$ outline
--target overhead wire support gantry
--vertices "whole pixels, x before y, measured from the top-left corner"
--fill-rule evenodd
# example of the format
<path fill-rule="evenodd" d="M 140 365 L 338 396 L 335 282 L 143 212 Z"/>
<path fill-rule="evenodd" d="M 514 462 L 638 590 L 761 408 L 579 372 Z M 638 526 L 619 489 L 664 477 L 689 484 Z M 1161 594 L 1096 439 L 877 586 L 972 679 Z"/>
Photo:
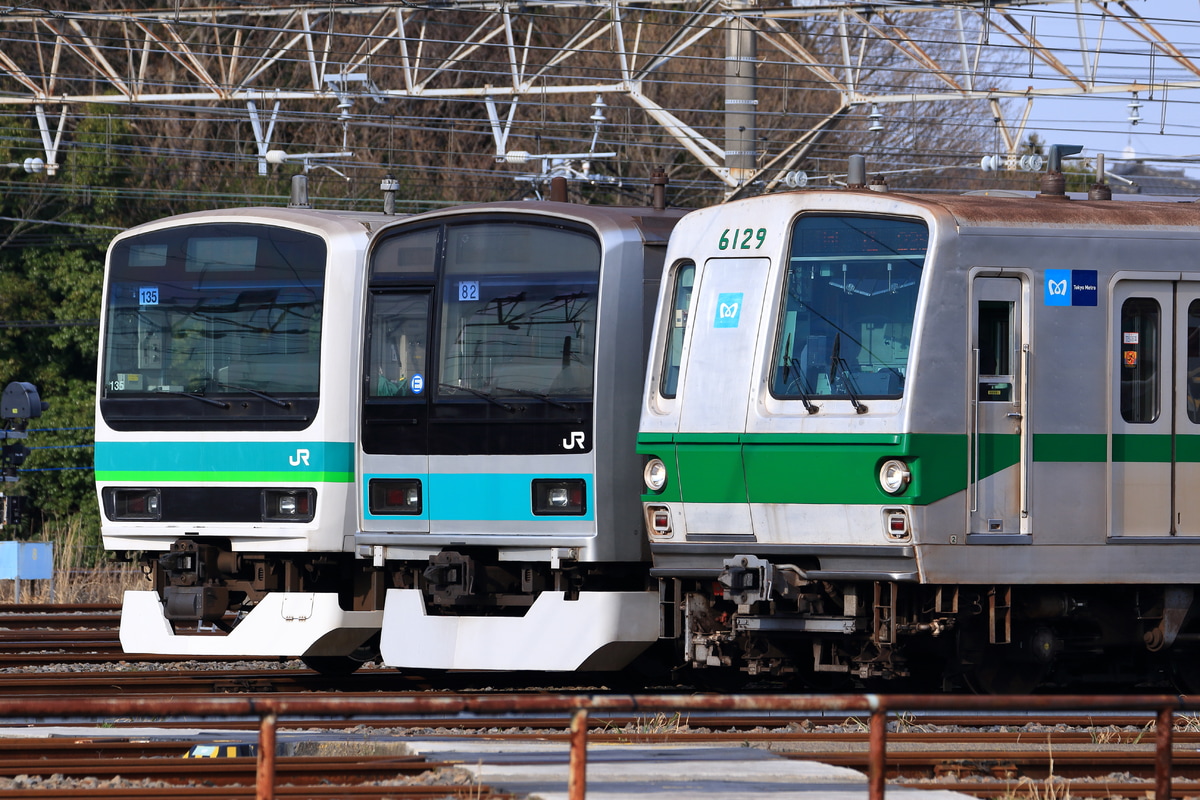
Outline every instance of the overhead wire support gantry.
<path fill-rule="evenodd" d="M 476 102 L 487 109 L 481 131 L 489 137 L 497 163 L 523 164 L 512 152 L 552 159 L 554 150 L 510 146 L 513 140 L 534 138 L 540 108 L 547 103 L 574 104 L 581 110 L 579 139 L 599 159 L 617 133 L 599 131 L 586 115 L 595 97 L 623 103 L 644 127 L 667 139 L 724 186 L 728 196 L 776 187 L 817 148 L 828 132 L 859 118 L 864 132 L 878 133 L 907 108 L 927 103 L 970 103 L 985 109 L 1007 161 L 1015 161 L 1035 103 L 1087 95 L 1159 97 L 1162 129 L 1167 128 L 1167 97 L 1200 88 L 1200 64 L 1166 33 L 1166 21 L 1148 18 L 1126 2 L 835 2 L 800 0 L 779 4 L 732 0 L 527 0 L 518 4 L 499 0 L 406 2 L 382 4 L 185 6 L 143 11 L 59 11 L 13 7 L 0 14 L 0 106 L 31 111 L 36 118 L 46 174 L 56 174 L 65 137 L 88 105 L 209 107 L 243 117 L 254 140 L 256 170 L 266 175 L 270 153 L 283 152 L 277 125 L 291 104 L 327 104 L 334 142 L 312 143 L 309 148 L 355 158 L 346 133 L 357 125 L 380 124 L 399 103 L 417 110 L 428 101 Z M 724 51 L 725 103 L 702 109 L 673 107 L 661 98 L 663 86 L 689 81 L 698 61 Z M 788 81 L 834 94 L 838 101 L 822 114 L 772 118 L 769 138 L 762 128 L 764 96 L 788 90 Z M 700 121 L 698 112 L 725 114 L 724 131 Z M 808 30 L 820 30 L 832 47 L 816 48 Z M 308 164 L 303 153 L 288 153 L 288 159 Z"/>

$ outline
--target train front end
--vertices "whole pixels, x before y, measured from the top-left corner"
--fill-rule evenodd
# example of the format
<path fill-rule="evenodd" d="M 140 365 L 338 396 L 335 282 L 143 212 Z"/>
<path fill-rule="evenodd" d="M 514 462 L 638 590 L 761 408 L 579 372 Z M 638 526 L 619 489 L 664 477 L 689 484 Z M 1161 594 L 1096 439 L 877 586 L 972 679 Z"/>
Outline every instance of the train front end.
<path fill-rule="evenodd" d="M 125 594 L 120 640 L 127 653 L 247 656 L 301 656 L 318 665 L 348 657 L 377 633 L 382 615 L 356 575 L 351 546 L 355 521 L 352 423 L 355 382 L 345 354 L 353 349 L 359 279 L 369 228 L 350 216 L 288 208 L 195 213 L 140 226 L 114 239 L 106 266 L 96 421 L 96 480 L 106 549 L 138 553 L 153 587 Z"/>
<path fill-rule="evenodd" d="M 359 555 L 381 569 L 387 588 L 381 651 L 386 665 L 412 670 L 568 670 L 620 668 L 657 639 L 657 593 L 648 578 L 646 545 L 641 530 L 634 442 L 649 323 L 668 232 L 682 211 L 608 208 L 552 202 L 521 202 L 462 207 L 411 217 L 381 233 L 370 256 L 360 461 L 363 517 L 357 540 Z"/>
<path fill-rule="evenodd" d="M 686 666 L 744 676 L 892 677 L 909 672 L 895 646 L 910 620 L 896 586 L 921 581 L 917 537 L 923 525 L 960 511 L 946 499 L 963 488 L 938 476 L 961 475 L 966 456 L 956 416 L 918 413 L 914 398 L 962 390 L 929 385 L 933 370 L 917 376 L 922 351 L 936 361 L 938 344 L 923 343 L 919 334 L 929 299 L 923 296 L 936 248 L 936 215 L 921 203 L 872 192 L 807 192 L 777 194 L 698 211 L 681 222 L 671 238 L 646 382 L 638 444 L 644 465 L 644 522 L 663 593 L 663 636 L 674 641 Z"/>

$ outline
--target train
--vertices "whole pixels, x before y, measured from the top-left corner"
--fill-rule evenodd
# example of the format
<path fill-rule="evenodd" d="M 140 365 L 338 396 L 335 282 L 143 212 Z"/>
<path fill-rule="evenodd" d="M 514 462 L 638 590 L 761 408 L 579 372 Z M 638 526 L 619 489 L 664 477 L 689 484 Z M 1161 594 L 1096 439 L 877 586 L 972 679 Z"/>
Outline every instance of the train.
<path fill-rule="evenodd" d="M 329 674 L 347 671 L 369 656 L 403 671 L 622 671 L 651 653 L 676 682 L 722 687 L 758 682 L 801 687 L 906 686 L 1014 693 L 1083 682 L 1200 684 L 1193 551 L 1200 546 L 1200 506 L 1189 490 L 1200 474 L 1200 205 L 1190 201 L 1114 200 L 1100 179 L 1087 197 L 1066 194 L 1056 147 L 1040 193 L 904 193 L 867 181 L 861 161 L 845 188 L 776 192 L 691 211 L 666 208 L 660 180 L 652 208 L 616 208 L 549 202 L 487 203 L 389 219 L 295 209 L 204 213 L 146 225 L 115 239 L 109 259 L 97 419 L 97 477 L 106 547 L 140 551 L 155 588 L 126 595 L 121 640 L 130 652 L 295 656 Z M 259 383 L 233 373 L 260 355 L 268 365 Z M 166 374 L 177 365 L 200 371 L 205 382 Z"/>
<path fill-rule="evenodd" d="M 658 590 L 646 567 L 650 552 L 641 525 L 636 427 L 650 327 L 669 231 L 687 211 L 665 207 L 665 172 L 654 175 L 651 208 L 565 203 L 565 183 L 556 182 L 551 200 L 487 203 L 403 216 L 294 207 L 200 212 L 139 226 L 113 239 L 106 267 L 96 419 L 96 475 L 105 547 L 138 553 L 152 587 L 125 593 L 120 637 L 126 653 L 293 657 L 324 673 L 345 674 L 371 658 L 402 669 L 618 670 L 658 641 Z"/>
<path fill-rule="evenodd" d="M 646 569 L 649 548 L 642 530 L 636 431 L 650 324 L 669 233 L 686 210 L 666 208 L 661 172 L 652 208 L 518 201 L 461 206 L 410 216 L 379 232 L 368 256 L 364 391 L 359 438 L 361 524 L 354 540 L 359 557 L 378 566 L 385 587 L 380 652 L 386 666 L 422 671 L 463 670 L 561 671 L 621 669 L 658 641 L 658 592 Z"/>
<path fill-rule="evenodd" d="M 680 667 L 696 674 L 804 685 L 912 686 L 1012 693 L 1097 680 L 1130 686 L 1164 680 L 1195 689 L 1200 640 L 1195 600 L 1200 544 L 1200 209 L 1196 202 L 1117 202 L 1100 180 L 1085 199 L 1066 195 L 1055 152 L 1038 194 L 900 194 L 858 178 L 848 190 L 786 191 L 697 210 L 676 225 L 668 250 L 637 440 L 644 463 L 643 507 L 654 575 L 662 587 L 662 629 Z"/>
<path fill-rule="evenodd" d="M 383 611 L 373 605 L 369 578 L 351 554 L 356 518 L 354 410 L 359 397 L 359 371 L 347 354 L 355 351 L 362 326 L 357 313 L 370 234 L 395 216 L 314 210 L 301 195 L 288 208 L 251 208 L 196 212 L 140 225 L 116 236 L 108 249 L 103 290 L 95 424 L 95 474 L 105 549 L 137 554 L 151 586 L 123 595 L 120 638 L 126 653 L 243 657 L 300 656 L 317 669 L 375 653 Z"/>

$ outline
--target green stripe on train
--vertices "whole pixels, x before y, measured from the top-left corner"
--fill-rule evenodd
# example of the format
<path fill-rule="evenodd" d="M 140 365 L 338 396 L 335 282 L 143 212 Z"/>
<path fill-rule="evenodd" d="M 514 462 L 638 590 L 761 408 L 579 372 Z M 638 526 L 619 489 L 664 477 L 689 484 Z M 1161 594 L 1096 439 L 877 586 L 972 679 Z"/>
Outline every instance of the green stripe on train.
<path fill-rule="evenodd" d="M 877 473 L 880 462 L 891 457 L 904 458 L 913 465 L 915 481 L 901 501 L 911 504 L 927 504 L 966 488 L 967 439 L 965 435 L 929 434 L 801 435 L 757 434 L 687 434 L 675 436 L 673 444 L 660 435 L 639 441 L 639 453 L 661 457 L 668 469 L 668 486 L 661 495 L 644 495 L 645 500 L 720 503 L 868 503 L 897 502 L 878 487 Z M 993 445 L 988 450 L 988 470 L 995 469 L 994 461 L 1012 448 Z"/>
<path fill-rule="evenodd" d="M 150 472 L 131 470 L 126 471 L 115 470 L 111 471 L 96 471 L 95 480 L 103 482 L 136 483 L 148 484 L 162 482 L 211 483 L 289 483 L 298 485 L 320 483 L 352 483 L 355 475 L 351 472 L 309 472 L 223 471 L 154 471 Z"/>
<path fill-rule="evenodd" d="M 668 468 L 668 484 L 661 495 L 642 495 L 647 502 L 788 503 L 878 504 L 892 501 L 924 506 L 966 489 L 968 436 L 961 434 L 773 434 L 690 433 L 674 436 L 657 433 L 639 437 L 638 453 L 661 458 Z M 1108 434 L 1034 434 L 1033 459 L 1035 463 L 1104 463 L 1109 456 Z M 1117 462 L 1169 462 L 1172 458 L 1172 436 L 1155 434 L 1117 434 L 1112 437 L 1112 455 Z M 1018 464 L 1021 439 L 1015 434 L 981 434 L 978 439 L 977 474 L 982 479 Z M 902 496 L 894 498 L 881 491 L 877 478 L 878 465 L 888 457 L 903 458 L 913 466 L 914 483 Z M 1200 435 L 1174 436 L 1174 460 L 1200 463 Z"/>

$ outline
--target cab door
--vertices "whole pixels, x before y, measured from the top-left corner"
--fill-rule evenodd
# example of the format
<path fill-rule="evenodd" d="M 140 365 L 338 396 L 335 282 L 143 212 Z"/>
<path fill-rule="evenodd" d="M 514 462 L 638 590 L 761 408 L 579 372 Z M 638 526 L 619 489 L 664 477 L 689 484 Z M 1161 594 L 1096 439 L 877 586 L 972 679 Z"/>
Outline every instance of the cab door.
<path fill-rule="evenodd" d="M 1025 334 L 1024 284 L 1017 278 L 979 277 L 973 282 L 972 329 L 973 398 L 972 403 L 968 487 L 970 530 L 972 534 L 1027 534 L 1027 496 L 1029 461 L 1027 406 L 1028 350 Z"/>
<path fill-rule="evenodd" d="M 765 258 L 721 259 L 706 260 L 697 277 L 693 297 L 691 338 L 681 376 L 679 424 L 676 445 L 688 534 L 748 534 L 752 532 L 741 449 L 747 419 L 748 387 L 752 385 L 754 357 L 770 260 Z"/>

